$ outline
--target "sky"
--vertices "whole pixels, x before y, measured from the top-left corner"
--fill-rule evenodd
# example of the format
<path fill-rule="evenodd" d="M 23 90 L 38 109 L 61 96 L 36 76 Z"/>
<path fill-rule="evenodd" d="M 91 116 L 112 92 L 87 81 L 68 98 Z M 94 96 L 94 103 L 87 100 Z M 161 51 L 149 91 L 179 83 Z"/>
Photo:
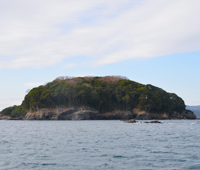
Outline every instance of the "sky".
<path fill-rule="evenodd" d="M 0 110 L 13 105 L 20 105 L 28 91 L 33 88 L 51 81 L 60 76 L 98 76 L 117 75 L 124 76 L 131 80 L 144 84 L 151 84 L 171 93 L 175 93 L 184 100 L 186 105 L 200 105 L 200 36 L 200 12 L 199 8 L 200 4 L 200 0 L 96 0 L 94 1 L 88 0 L 7 0 L 9 1 L 0 0 L 0 75 L 1 79 L 0 86 Z"/>

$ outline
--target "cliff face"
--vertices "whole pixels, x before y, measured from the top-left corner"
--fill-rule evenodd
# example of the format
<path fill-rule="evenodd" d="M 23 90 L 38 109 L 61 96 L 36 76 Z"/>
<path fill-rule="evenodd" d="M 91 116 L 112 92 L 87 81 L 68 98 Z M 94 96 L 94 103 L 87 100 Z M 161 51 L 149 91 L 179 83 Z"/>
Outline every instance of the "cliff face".
<path fill-rule="evenodd" d="M 181 114 L 177 112 L 169 113 L 152 113 L 144 111 L 138 110 L 140 109 L 134 109 L 131 113 L 131 111 L 116 110 L 112 112 L 100 113 L 96 110 L 92 109 L 88 107 L 78 107 L 76 108 L 65 108 L 47 109 L 43 109 L 36 111 L 27 113 L 24 119 L 27 120 L 111 120 L 116 119 L 114 120 L 121 119 L 125 120 L 130 119 L 142 120 L 161 119 L 196 119 L 196 115 L 192 112 L 188 110 L 183 111 Z"/>
<path fill-rule="evenodd" d="M 112 112 L 107 112 L 103 114 L 101 114 L 96 110 L 86 107 L 78 107 L 74 108 L 66 108 L 48 109 L 43 109 L 36 111 L 31 112 L 27 112 L 27 113 L 24 119 L 27 120 L 103 120 L 122 119 L 129 119 L 133 117 L 133 114 L 129 111 L 121 111 L 117 110 Z"/>
<path fill-rule="evenodd" d="M 88 108 L 84 108 L 80 107 L 78 108 L 65 108 L 47 109 L 42 109 L 38 111 L 34 111 L 30 112 L 27 113 L 24 119 L 27 120 L 89 120 L 101 118 L 99 117 L 99 113 L 96 111 Z"/>
<path fill-rule="evenodd" d="M 196 115 L 191 111 L 190 110 L 186 110 L 181 113 L 179 113 L 175 111 L 168 113 L 164 112 L 166 113 L 156 113 L 144 111 L 139 110 L 135 109 L 133 111 L 137 116 L 136 115 L 135 119 L 140 120 L 144 120 L 161 119 L 197 119 Z"/>

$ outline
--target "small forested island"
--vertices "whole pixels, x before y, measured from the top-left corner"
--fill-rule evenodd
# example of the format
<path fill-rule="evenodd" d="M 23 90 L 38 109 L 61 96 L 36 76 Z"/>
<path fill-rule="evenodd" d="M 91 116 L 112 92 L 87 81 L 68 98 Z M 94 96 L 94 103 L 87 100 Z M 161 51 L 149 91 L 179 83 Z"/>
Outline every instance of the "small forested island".
<path fill-rule="evenodd" d="M 184 109 L 186 108 L 184 101 L 174 93 L 168 93 L 162 89 L 149 84 L 145 85 L 129 80 L 127 78 L 119 76 L 106 76 L 104 77 L 58 77 L 53 81 L 33 89 L 26 95 L 21 105 L 6 108 L 0 112 L 0 119 L 6 119 L 17 120 L 21 119 L 28 120 L 110 120 L 117 119 L 124 120 L 133 119 L 140 120 L 163 119 L 196 119 L 196 115 L 192 111 Z"/>

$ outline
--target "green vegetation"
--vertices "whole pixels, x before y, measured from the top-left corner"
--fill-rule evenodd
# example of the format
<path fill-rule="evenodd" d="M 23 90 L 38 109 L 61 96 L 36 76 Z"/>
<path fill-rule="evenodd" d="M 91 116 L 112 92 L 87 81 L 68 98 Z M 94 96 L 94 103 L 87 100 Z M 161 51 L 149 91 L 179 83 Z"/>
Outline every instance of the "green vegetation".
<path fill-rule="evenodd" d="M 156 87 L 149 84 L 145 85 L 129 80 L 123 77 L 115 76 L 108 76 L 104 77 L 77 77 L 73 78 L 67 77 L 60 77 L 49 83 L 45 85 L 34 88 L 26 95 L 24 100 L 20 106 L 15 106 L 4 109 L 1 113 L 3 115 L 8 115 L 12 117 L 23 117 L 27 111 L 32 110 L 38 110 L 42 108 L 70 107 L 83 106 L 87 106 L 96 109 L 101 113 L 117 109 L 124 110 L 131 110 L 135 108 L 152 112 L 169 112 L 174 111 L 181 112 L 185 109 L 185 105 L 183 100 L 175 94 L 171 93 L 168 93 L 161 89 Z"/>
<path fill-rule="evenodd" d="M 25 116 L 26 112 L 26 110 L 24 110 L 23 111 L 22 106 L 15 106 L 17 105 L 10 107 L 6 108 L 0 112 L 1 115 L 4 116 L 11 116 L 13 118 L 21 118 L 21 119 Z"/>

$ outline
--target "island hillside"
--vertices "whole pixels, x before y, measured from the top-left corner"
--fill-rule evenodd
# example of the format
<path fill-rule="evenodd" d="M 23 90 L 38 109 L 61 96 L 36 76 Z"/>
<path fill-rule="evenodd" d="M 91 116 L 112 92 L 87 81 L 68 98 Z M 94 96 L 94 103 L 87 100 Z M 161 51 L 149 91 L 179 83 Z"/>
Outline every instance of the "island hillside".
<path fill-rule="evenodd" d="M 196 115 L 192 112 L 185 109 L 186 107 L 183 100 L 174 93 L 168 93 L 162 89 L 149 84 L 145 85 L 129 80 L 127 78 L 119 76 L 106 76 L 104 77 L 58 77 L 53 81 L 33 89 L 26 95 L 21 105 L 9 107 L 1 111 L 1 118 L 10 119 L 46 120 L 96 120 L 103 119 L 101 120 L 122 119 L 196 119 Z"/>

